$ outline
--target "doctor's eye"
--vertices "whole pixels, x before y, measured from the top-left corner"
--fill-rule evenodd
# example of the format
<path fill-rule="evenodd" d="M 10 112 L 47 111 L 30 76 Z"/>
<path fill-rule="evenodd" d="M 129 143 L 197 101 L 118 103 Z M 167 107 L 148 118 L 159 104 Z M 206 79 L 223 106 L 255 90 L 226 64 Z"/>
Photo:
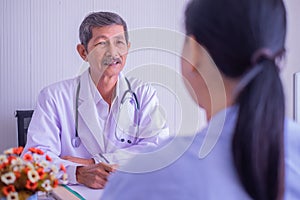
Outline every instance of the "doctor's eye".
<path fill-rule="evenodd" d="M 97 45 L 102 46 L 106 46 L 107 42 L 108 41 L 101 41 L 97 43 L 93 46 L 99 46 Z"/>
<path fill-rule="evenodd" d="M 125 40 L 117 40 L 116 43 L 118 46 L 125 46 L 126 43 Z"/>
<path fill-rule="evenodd" d="M 121 40 L 117 40 L 117 44 L 125 44 L 125 41 Z"/>

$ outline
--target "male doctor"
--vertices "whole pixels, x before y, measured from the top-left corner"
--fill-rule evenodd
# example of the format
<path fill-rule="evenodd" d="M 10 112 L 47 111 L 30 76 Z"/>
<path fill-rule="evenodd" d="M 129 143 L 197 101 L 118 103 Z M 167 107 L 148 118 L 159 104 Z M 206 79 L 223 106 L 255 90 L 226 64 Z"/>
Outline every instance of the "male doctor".
<path fill-rule="evenodd" d="M 160 111 L 158 100 L 155 90 L 148 84 L 144 84 L 137 79 L 125 77 L 121 72 L 123 70 L 130 45 L 128 38 L 127 26 L 124 20 L 115 13 L 105 12 L 96 12 L 87 16 L 83 21 L 80 27 L 79 34 L 81 44 L 77 45 L 77 50 L 83 60 L 87 61 L 91 67 L 78 77 L 53 84 L 43 89 L 39 94 L 36 107 L 30 124 L 24 154 L 31 147 L 40 148 L 53 158 L 57 166 L 61 163 L 66 166 L 69 182 L 75 184 L 80 183 L 92 188 L 104 188 L 110 172 L 114 171 L 116 165 L 128 160 L 136 153 L 143 153 L 154 150 L 160 146 L 167 140 L 169 133 L 165 118 Z"/>

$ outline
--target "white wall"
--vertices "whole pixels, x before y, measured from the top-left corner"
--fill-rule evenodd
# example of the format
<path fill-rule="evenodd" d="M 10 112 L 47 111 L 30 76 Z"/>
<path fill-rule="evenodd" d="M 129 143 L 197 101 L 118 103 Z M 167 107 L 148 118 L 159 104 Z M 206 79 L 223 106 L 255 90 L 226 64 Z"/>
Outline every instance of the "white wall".
<path fill-rule="evenodd" d="M 287 19 L 288 23 L 286 47 L 287 51 L 286 64 L 284 70 L 283 68 L 282 77 L 285 91 L 287 108 L 287 114 L 291 117 L 295 116 L 294 109 L 294 104 L 298 103 L 300 108 L 300 98 L 298 102 L 294 102 L 294 92 L 293 76 L 295 72 L 300 72 L 300 59 L 299 55 L 300 49 L 300 37 L 299 39 L 300 33 L 300 4 L 299 0 L 285 0 L 286 6 L 288 13 Z"/>
<path fill-rule="evenodd" d="M 183 28 L 182 17 L 185 0 L 177 0 L 175 4 L 173 0 L 154 0 L 150 1 L 142 0 L 132 0 L 128 1 L 118 0 L 110 1 L 92 0 L 1 0 L 0 5 L 1 35 L 0 62 L 0 108 L 1 112 L 0 119 L 1 138 L 0 143 L 0 151 L 17 144 L 16 120 L 14 116 L 15 109 L 33 109 L 38 93 L 42 88 L 51 83 L 77 75 L 79 71 L 84 64 L 76 51 L 76 46 L 78 42 L 78 29 L 82 20 L 89 12 L 103 10 L 117 12 L 127 21 L 130 30 L 136 30 L 129 35 L 132 42 L 132 50 L 129 54 L 125 72 L 132 72 L 143 64 L 152 67 L 163 65 L 175 72 L 179 67 L 179 56 L 172 52 L 177 47 L 181 46 L 182 36 L 179 40 L 171 39 L 177 36 L 172 36 L 165 41 L 166 36 L 161 39 L 159 30 L 154 32 L 152 37 L 158 44 L 144 44 L 148 39 L 147 33 L 136 29 L 151 27 L 162 28 L 169 30 L 171 34 L 176 35 L 175 30 L 179 31 Z M 175 95 L 167 89 L 156 85 L 161 101 L 169 115 L 168 119 L 172 130 L 176 130 L 175 123 L 178 110 Z M 171 75 L 160 74 L 161 80 L 168 80 L 172 85 L 176 85 L 175 73 Z M 153 77 L 159 77 L 156 72 L 147 74 Z M 145 80 L 150 77 L 145 75 Z M 168 52 L 171 47 L 172 51 Z"/>
<path fill-rule="evenodd" d="M 296 73 L 294 77 L 295 79 L 295 99 L 294 97 L 295 103 L 295 111 L 294 115 L 295 119 L 299 124 L 300 122 L 300 72 L 299 72 L 297 73 Z"/>
<path fill-rule="evenodd" d="M 163 74 L 151 73 L 145 75 L 169 82 L 172 85 L 177 85 L 178 81 L 176 72 L 179 68 L 179 58 L 176 54 L 182 43 L 182 37 L 176 31 L 183 31 L 183 11 L 186 0 L 132 0 L 128 1 L 120 0 L 107 1 L 101 0 L 0 0 L 0 87 L 0 128 L 1 132 L 0 151 L 17 145 L 16 120 L 13 112 L 18 109 L 33 109 L 38 92 L 46 85 L 76 75 L 83 64 L 75 49 L 78 42 L 78 28 L 82 20 L 90 11 L 107 10 L 119 13 L 127 22 L 130 30 L 134 30 L 131 35 L 133 49 L 129 55 L 126 72 L 131 73 L 142 65 L 155 68 L 162 65 L 167 67 L 165 71 L 172 71 L 174 75 L 167 76 Z M 288 0 L 287 2 L 289 24 L 287 45 L 288 53 L 287 66 L 282 73 L 287 97 L 287 112 L 289 116 L 293 116 L 293 91 L 292 74 L 300 69 L 300 61 L 297 54 L 300 50 L 299 40 L 300 30 L 300 5 L 298 0 Z M 177 129 L 175 122 L 182 120 L 176 118 L 178 111 L 178 102 L 172 93 L 167 93 L 169 88 L 160 88 L 158 84 L 158 91 L 162 102 L 169 115 L 169 122 L 172 129 Z M 147 34 L 135 30 L 146 27 L 161 27 L 169 33 L 163 37 L 159 37 L 161 33 L 153 35 L 160 44 L 143 44 L 148 38 Z M 138 49 L 139 45 L 150 48 Z"/>

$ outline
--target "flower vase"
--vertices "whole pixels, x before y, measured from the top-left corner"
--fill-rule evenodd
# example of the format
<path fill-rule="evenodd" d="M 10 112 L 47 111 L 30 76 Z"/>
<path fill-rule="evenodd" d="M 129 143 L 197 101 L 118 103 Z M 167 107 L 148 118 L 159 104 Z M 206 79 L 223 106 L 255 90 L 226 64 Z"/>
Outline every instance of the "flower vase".
<path fill-rule="evenodd" d="M 38 196 L 36 192 L 35 194 L 32 195 L 27 198 L 27 200 L 38 200 Z"/>

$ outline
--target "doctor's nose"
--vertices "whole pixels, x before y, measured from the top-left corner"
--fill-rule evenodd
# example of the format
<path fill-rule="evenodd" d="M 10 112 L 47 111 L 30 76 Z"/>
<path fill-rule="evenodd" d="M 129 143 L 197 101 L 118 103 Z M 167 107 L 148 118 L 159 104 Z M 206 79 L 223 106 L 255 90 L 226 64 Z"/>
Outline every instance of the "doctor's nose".
<path fill-rule="evenodd" d="M 112 44 L 108 45 L 107 52 L 106 51 L 106 56 L 110 56 L 110 57 L 114 58 L 118 56 L 119 56 L 118 48 L 113 44 L 111 43 Z"/>

